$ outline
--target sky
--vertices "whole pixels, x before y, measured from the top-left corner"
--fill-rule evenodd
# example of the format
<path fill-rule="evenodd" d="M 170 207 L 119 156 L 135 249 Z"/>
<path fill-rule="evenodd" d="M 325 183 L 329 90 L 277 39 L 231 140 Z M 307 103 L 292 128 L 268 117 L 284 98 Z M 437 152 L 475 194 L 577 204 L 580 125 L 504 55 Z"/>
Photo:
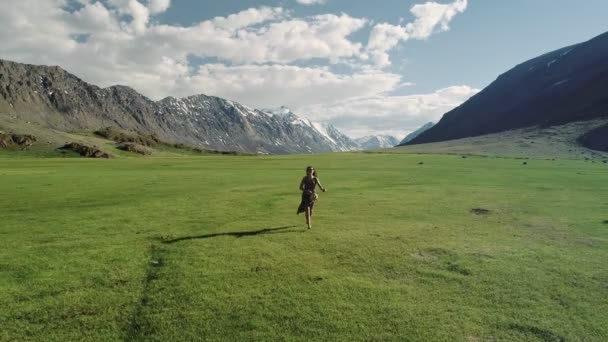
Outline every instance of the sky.
<path fill-rule="evenodd" d="M 58 65 L 88 82 L 104 87 L 117 84 L 128 85 L 155 101 L 170 96 L 183 97 L 201 93 L 225 98 L 259 109 L 287 106 L 297 114 L 317 122 L 332 124 L 353 138 L 375 134 L 389 134 L 401 138 L 429 121 L 434 121 L 478 92 L 507 70 L 526 60 L 556 49 L 588 40 L 608 30 L 608 0 L 434 0 L 226 0 L 0 0 L 0 58 L 24 63 Z"/>

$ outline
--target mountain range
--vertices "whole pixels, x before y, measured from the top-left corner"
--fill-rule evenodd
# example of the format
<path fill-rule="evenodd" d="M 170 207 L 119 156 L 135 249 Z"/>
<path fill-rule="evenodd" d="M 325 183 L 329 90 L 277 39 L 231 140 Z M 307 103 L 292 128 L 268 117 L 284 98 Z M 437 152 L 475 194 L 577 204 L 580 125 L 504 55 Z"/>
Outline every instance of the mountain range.
<path fill-rule="evenodd" d="M 399 144 L 399 139 L 393 136 L 387 135 L 375 135 L 373 136 L 367 136 L 359 138 L 354 139 L 355 143 L 359 144 L 359 150 L 370 150 L 386 148 L 390 148 L 395 146 Z"/>
<path fill-rule="evenodd" d="M 604 118 L 608 116 L 608 32 L 586 42 L 559 49 L 522 63 L 501 75 L 487 87 L 458 107 L 445 114 L 437 124 L 428 123 L 399 142 L 396 138 L 388 136 L 374 136 L 352 139 L 332 125 L 319 124 L 298 116 L 286 107 L 259 110 L 228 100 L 208 95 L 195 95 L 182 98 L 168 97 L 155 102 L 126 86 L 97 87 L 82 80 L 57 66 L 39 66 L 0 60 L 0 130 L 5 117 L 62 132 L 90 132 L 108 127 L 152 135 L 163 141 L 211 149 L 267 154 L 312 153 L 377 149 L 391 147 L 399 144 L 414 145 L 480 136 L 529 127 L 541 128 Z M 582 131 L 576 140 L 580 145 L 592 149 L 608 151 L 608 125 L 597 126 L 593 124 L 587 131 Z"/>
<path fill-rule="evenodd" d="M 437 124 L 405 144 L 422 144 L 484 135 L 532 126 L 545 127 L 600 118 L 608 116 L 608 32 L 585 42 L 556 50 L 520 64 L 498 77 L 494 82 L 460 106 L 445 114 Z M 579 142 L 590 148 L 608 146 L 608 127 L 603 127 L 580 138 Z"/>
<path fill-rule="evenodd" d="M 106 88 L 101 88 L 86 82 L 57 66 L 44 66 L 24 64 L 0 60 L 0 112 L 25 122 L 31 122 L 43 127 L 67 132 L 96 130 L 105 127 L 112 127 L 153 135 L 164 141 L 220 150 L 230 150 L 243 152 L 281 154 L 346 151 L 386 147 L 386 137 L 356 141 L 350 138 L 331 125 L 322 125 L 300 117 L 284 106 L 275 110 L 257 110 L 229 100 L 211 96 L 197 95 L 182 98 L 168 97 L 155 102 L 131 88 L 119 85 Z"/>

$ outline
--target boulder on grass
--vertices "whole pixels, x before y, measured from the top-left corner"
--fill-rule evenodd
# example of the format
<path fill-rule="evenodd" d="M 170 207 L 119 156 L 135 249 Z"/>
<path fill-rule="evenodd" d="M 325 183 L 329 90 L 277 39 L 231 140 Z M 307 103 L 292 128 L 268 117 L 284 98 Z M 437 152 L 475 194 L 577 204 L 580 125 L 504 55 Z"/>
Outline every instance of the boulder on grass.
<path fill-rule="evenodd" d="M 79 153 L 82 157 L 91 158 L 103 158 L 107 159 L 111 157 L 110 155 L 94 147 L 87 146 L 79 143 L 72 142 L 67 144 L 59 149 L 73 151 Z"/>
<path fill-rule="evenodd" d="M 27 148 L 33 145 L 36 140 L 37 140 L 35 136 L 31 135 L 23 134 L 12 134 L 0 133 L 0 148 L 4 148 L 16 146 Z"/>

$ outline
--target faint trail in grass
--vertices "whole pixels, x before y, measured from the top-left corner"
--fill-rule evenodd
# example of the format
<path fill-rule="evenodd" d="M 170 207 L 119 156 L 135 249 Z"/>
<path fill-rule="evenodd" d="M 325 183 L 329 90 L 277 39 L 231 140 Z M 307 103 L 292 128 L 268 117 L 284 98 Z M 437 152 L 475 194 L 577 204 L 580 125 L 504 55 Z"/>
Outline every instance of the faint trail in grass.
<path fill-rule="evenodd" d="M 159 274 L 160 268 L 164 266 L 165 262 L 161 245 L 153 241 L 150 246 L 148 256 L 148 265 L 143 280 L 143 287 L 140 298 L 132 312 L 130 317 L 128 326 L 124 341 L 137 341 L 146 331 L 150 330 L 150 323 L 145 319 L 144 314 L 146 308 L 150 303 L 149 291 L 151 290 L 153 282 L 159 279 Z M 307 230 L 289 230 L 287 229 L 298 227 L 296 224 L 291 226 L 287 226 L 272 228 L 267 228 L 251 231 L 230 232 L 218 233 L 196 236 L 189 236 L 161 241 L 165 244 L 169 244 L 187 240 L 204 239 L 222 236 L 229 236 L 238 238 L 246 236 L 252 236 L 264 234 L 271 234 L 295 232 L 304 232 Z"/>
<path fill-rule="evenodd" d="M 291 230 L 287 231 L 287 229 L 298 227 L 296 224 L 291 226 L 287 226 L 272 228 L 266 228 L 253 231 L 226 232 L 194 236 L 186 236 L 168 240 L 164 240 L 163 243 L 170 244 L 182 241 L 201 239 L 205 239 L 224 236 L 229 236 L 237 238 L 248 236 L 252 236 L 266 234 L 287 233 L 300 232 L 304 232 L 307 230 Z"/>
<path fill-rule="evenodd" d="M 150 246 L 148 264 L 143 280 L 143 288 L 138 302 L 133 310 L 130 318 L 127 332 L 124 341 L 136 341 L 138 337 L 146 327 L 146 322 L 143 316 L 143 313 L 147 305 L 149 305 L 150 299 L 148 294 L 151 287 L 151 283 L 158 278 L 159 269 L 165 264 L 159 244 L 153 243 Z"/>

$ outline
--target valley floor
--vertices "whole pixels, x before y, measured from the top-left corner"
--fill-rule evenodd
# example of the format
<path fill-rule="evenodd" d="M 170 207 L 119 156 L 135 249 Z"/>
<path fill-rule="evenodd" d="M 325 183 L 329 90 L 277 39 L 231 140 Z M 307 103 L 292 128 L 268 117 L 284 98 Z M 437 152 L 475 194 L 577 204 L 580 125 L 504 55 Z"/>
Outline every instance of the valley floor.
<path fill-rule="evenodd" d="M 0 157 L 0 341 L 110 341 L 273 340 L 518 341 L 608 341 L 608 164 L 579 160 L 523 160 L 435 155 L 360 154 L 260 157 L 211 156 L 171 158 L 119 158 L 108 160 Z M 304 218 L 295 214 L 299 199 L 298 185 L 307 165 L 314 165 L 328 193 L 321 193 L 311 231 L 305 230 Z"/>

